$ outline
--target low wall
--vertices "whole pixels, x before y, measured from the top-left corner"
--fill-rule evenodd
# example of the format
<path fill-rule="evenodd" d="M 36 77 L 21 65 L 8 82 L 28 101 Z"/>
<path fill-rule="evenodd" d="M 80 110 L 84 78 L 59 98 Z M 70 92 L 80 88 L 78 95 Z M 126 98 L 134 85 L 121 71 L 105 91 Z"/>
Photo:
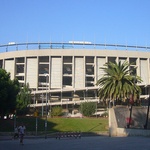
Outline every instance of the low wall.
<path fill-rule="evenodd" d="M 148 129 L 141 129 L 135 128 L 137 129 L 133 128 L 119 128 L 117 123 L 116 116 L 114 110 L 114 108 L 110 108 L 109 111 L 109 136 L 112 137 L 117 137 L 115 136 L 120 137 L 135 136 L 150 136 L 150 130 Z"/>
<path fill-rule="evenodd" d="M 117 136 L 120 137 L 135 136 L 150 136 L 150 130 L 142 129 L 131 129 L 121 128 L 117 128 Z"/>

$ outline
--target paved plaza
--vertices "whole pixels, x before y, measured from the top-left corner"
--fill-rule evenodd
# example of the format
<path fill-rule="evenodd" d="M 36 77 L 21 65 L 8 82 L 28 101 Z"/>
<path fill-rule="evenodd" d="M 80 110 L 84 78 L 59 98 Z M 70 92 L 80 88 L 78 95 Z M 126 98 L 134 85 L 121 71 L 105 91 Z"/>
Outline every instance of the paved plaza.
<path fill-rule="evenodd" d="M 19 140 L 1 140 L 0 143 L 0 149 L 3 150 L 135 150 L 149 150 L 150 148 L 150 137 L 117 137 L 99 136 L 96 136 L 92 137 L 83 137 L 80 139 L 69 138 L 57 140 L 53 138 L 46 138 L 48 139 L 39 138 L 29 139 L 29 138 L 24 140 L 24 144 L 23 146 L 19 144 Z"/>

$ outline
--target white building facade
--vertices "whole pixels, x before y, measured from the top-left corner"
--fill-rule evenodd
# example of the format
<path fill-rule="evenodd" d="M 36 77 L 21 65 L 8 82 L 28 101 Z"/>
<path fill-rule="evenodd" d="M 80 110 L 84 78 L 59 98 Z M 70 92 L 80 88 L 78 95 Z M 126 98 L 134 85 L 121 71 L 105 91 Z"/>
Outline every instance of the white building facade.
<path fill-rule="evenodd" d="M 118 61 L 124 62 L 126 60 L 133 65 L 129 66 L 133 69 L 133 73 L 141 77 L 143 81 L 140 85 L 142 88 L 142 93 L 141 98 L 147 98 L 149 94 L 150 76 L 150 52 L 145 48 L 141 50 L 141 47 L 131 50 L 119 48 L 110 50 L 108 46 L 106 50 L 104 47 L 98 47 L 102 45 L 96 45 L 98 48 L 95 49 L 95 44 L 84 44 L 80 43 L 78 48 L 78 44 L 74 45 L 70 43 L 63 44 L 61 43 L 48 43 L 41 44 L 37 43 L 38 48 L 28 48 L 28 44 L 22 44 L 18 45 L 14 43 L 13 45 L 1 45 L 0 49 L 5 49 L 7 50 L 0 53 L 0 67 L 11 73 L 11 79 L 17 78 L 22 85 L 28 83 L 32 91 L 34 103 L 30 106 L 42 106 L 46 104 L 51 105 L 75 104 L 79 104 L 84 101 L 92 101 L 99 102 L 97 91 L 98 87 L 96 85 L 97 80 L 102 77 L 104 73 L 100 69 L 105 63 L 111 61 L 111 62 Z M 15 47 L 15 50 L 8 50 L 13 47 Z M 23 50 L 22 46 L 27 46 Z"/>

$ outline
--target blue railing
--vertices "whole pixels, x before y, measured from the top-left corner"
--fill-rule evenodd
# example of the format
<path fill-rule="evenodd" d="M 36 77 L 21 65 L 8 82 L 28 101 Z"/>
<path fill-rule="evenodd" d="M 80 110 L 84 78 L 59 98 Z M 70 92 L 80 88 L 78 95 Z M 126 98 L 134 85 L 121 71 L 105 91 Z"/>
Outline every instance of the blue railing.
<path fill-rule="evenodd" d="M 119 50 L 125 50 L 142 51 L 148 51 L 150 50 L 150 46 L 138 46 L 132 45 L 114 44 L 106 44 L 100 43 L 102 44 L 97 44 L 89 42 L 72 42 L 74 41 L 66 43 L 54 42 L 50 43 L 50 42 L 40 42 L 23 43 L 19 43 L 11 42 L 7 44 L 1 45 L 0 46 L 0 52 L 4 52 L 25 50 L 44 49 L 105 49 L 114 50 L 112 49 Z"/>

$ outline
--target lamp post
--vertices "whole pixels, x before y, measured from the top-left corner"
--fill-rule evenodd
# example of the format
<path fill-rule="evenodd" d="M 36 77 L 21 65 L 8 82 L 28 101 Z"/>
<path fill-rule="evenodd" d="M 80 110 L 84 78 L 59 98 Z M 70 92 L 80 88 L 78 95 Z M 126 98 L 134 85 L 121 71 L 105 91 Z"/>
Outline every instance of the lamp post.
<path fill-rule="evenodd" d="M 47 139 L 47 88 L 48 80 L 47 82 L 48 74 L 45 74 L 46 80 L 46 112 L 45 125 L 45 139 Z"/>
<path fill-rule="evenodd" d="M 150 97 L 149 95 L 148 101 L 147 112 L 146 119 L 144 127 L 144 129 L 147 129 L 148 123 L 149 112 L 150 102 Z M 146 90 L 147 84 L 145 87 L 145 96 L 147 94 Z M 147 101 L 147 98 L 146 99 Z"/>
<path fill-rule="evenodd" d="M 34 92 L 34 116 L 36 120 L 35 123 L 35 135 L 37 135 L 38 123 L 38 119 L 37 116 L 38 118 L 38 114 L 35 104 L 36 106 L 36 100 L 35 96 L 36 92 Z"/>
<path fill-rule="evenodd" d="M 36 127 L 36 136 L 37 134 L 37 116 L 35 106 L 35 91 L 34 93 L 34 115 L 36 119 L 35 125 Z"/>
<path fill-rule="evenodd" d="M 150 96 L 148 99 L 148 105 L 147 112 L 146 121 L 144 127 L 144 129 L 147 129 L 148 123 L 149 112 L 150 100 Z"/>
<path fill-rule="evenodd" d="M 43 83 L 42 86 L 42 118 L 43 116 L 43 95 L 44 97 L 43 92 Z"/>
<path fill-rule="evenodd" d="M 66 114 L 68 118 L 68 103 L 69 99 L 67 99 L 66 108 L 66 110 L 67 114 Z"/>
<path fill-rule="evenodd" d="M 132 108 L 133 108 L 133 103 L 134 103 L 134 94 L 135 92 L 133 91 L 133 93 L 130 95 L 130 107 L 129 110 L 130 110 L 130 114 L 128 120 L 127 120 L 127 128 L 130 128 L 130 126 L 132 122 Z M 134 88 L 135 88 L 135 81 L 136 81 L 136 72 L 134 76 Z M 135 67 L 135 70 L 137 67 Z M 134 89 L 135 90 L 135 89 Z"/>
<path fill-rule="evenodd" d="M 34 94 L 34 110 L 35 108 L 35 102 L 36 104 L 35 95 L 35 91 Z"/>
<path fill-rule="evenodd" d="M 130 114 L 128 119 L 127 122 L 127 128 L 130 128 L 132 117 L 132 108 L 133 106 L 131 102 L 131 105 L 129 109 L 130 110 Z M 133 96 L 132 95 L 132 97 L 133 97 Z"/>
<path fill-rule="evenodd" d="M 14 119 L 14 131 L 16 127 L 16 110 L 15 110 L 13 115 Z"/>

